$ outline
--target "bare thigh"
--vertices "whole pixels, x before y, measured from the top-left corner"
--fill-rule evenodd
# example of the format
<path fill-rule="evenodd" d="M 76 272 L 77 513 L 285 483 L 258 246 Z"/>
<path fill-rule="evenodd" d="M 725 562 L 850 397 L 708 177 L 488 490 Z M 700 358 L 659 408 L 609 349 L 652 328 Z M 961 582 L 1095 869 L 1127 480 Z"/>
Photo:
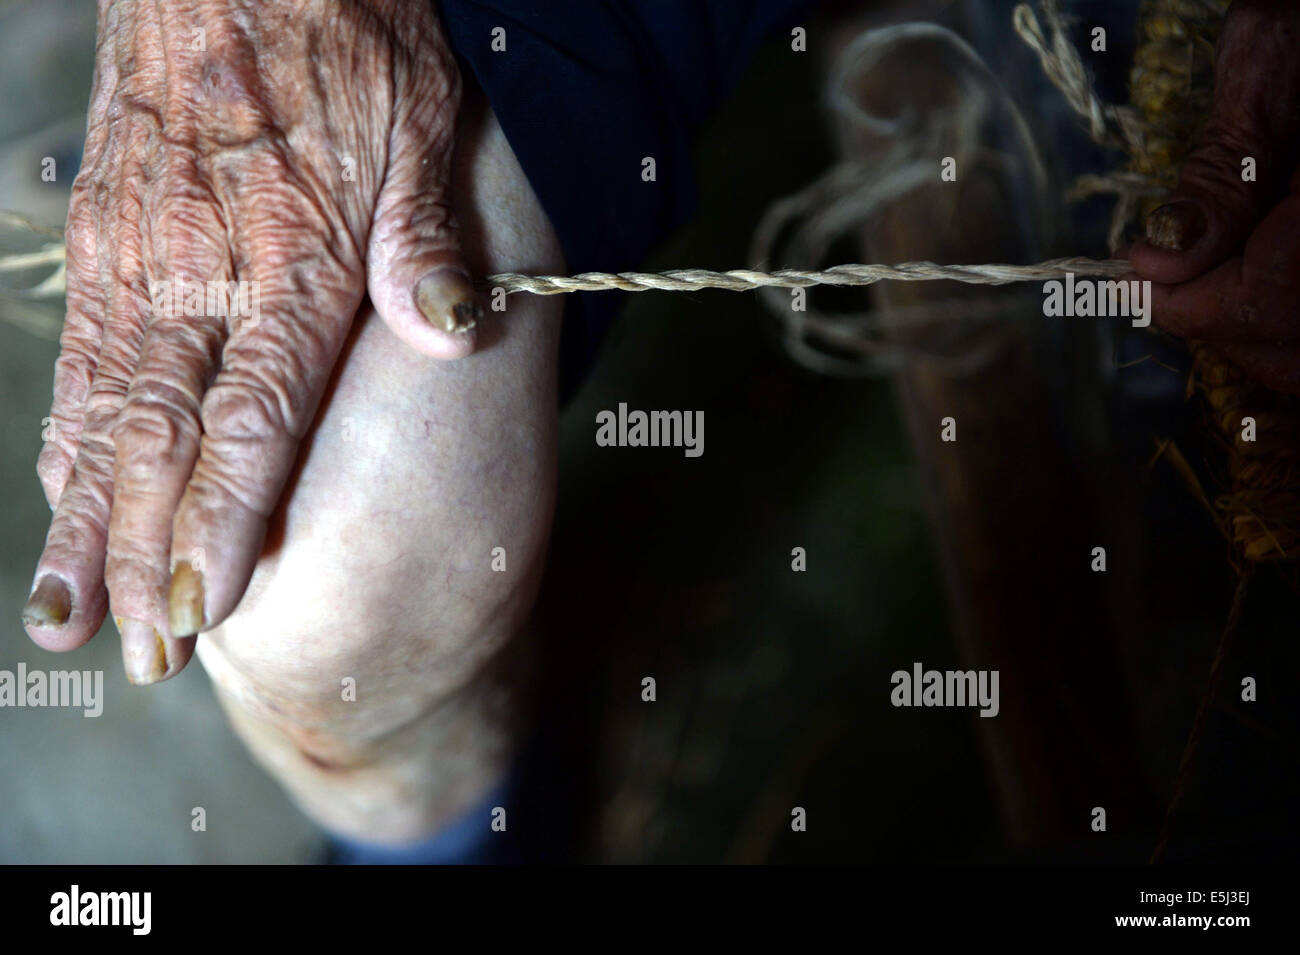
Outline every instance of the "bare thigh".
<path fill-rule="evenodd" d="M 425 835 L 483 793 L 505 769 L 511 750 L 511 700 L 517 685 L 496 662 L 526 621 L 541 574 L 554 501 L 556 464 L 556 361 L 561 305 L 555 298 L 512 296 L 506 313 L 486 313 L 478 353 L 458 362 L 437 362 L 409 352 L 368 308 L 358 317 L 346 355 L 297 474 L 276 518 L 248 594 L 228 623 L 199 639 L 198 653 L 237 732 L 305 810 L 324 825 L 354 836 L 395 843 Z M 474 111 L 470 96 L 458 148 L 458 206 L 471 259 L 479 274 L 506 270 L 551 272 L 564 269 L 557 240 L 493 117 Z"/>

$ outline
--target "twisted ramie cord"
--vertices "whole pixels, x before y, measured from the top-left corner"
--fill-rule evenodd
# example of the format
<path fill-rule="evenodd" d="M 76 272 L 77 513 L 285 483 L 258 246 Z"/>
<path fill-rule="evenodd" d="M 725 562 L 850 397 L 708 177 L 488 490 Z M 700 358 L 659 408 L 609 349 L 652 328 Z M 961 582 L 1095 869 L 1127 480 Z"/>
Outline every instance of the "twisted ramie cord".
<path fill-rule="evenodd" d="M 945 265 L 924 261 L 895 264 L 845 264 L 818 270 L 784 269 L 769 271 L 742 269 L 720 271 L 692 268 L 654 272 L 590 272 L 567 276 L 498 273 L 485 277 L 485 288 L 544 295 L 589 291 L 616 290 L 629 292 L 722 290 L 743 291 L 766 287 L 801 288 L 816 286 L 867 286 L 883 281 L 919 281 L 946 280 L 969 284 L 998 285 L 1029 281 L 1044 281 L 1074 276 L 1118 279 L 1132 272 L 1125 260 L 1100 260 L 1083 257 L 1065 257 L 1028 265 L 998 264 Z M 60 269 L 30 295 L 62 294 L 67 290 L 63 267 L 66 255 L 60 231 L 39 225 L 17 213 L 0 211 L 0 222 L 54 240 L 36 252 L 0 257 L 0 271 L 15 271 L 47 264 L 58 264 Z"/>
<path fill-rule="evenodd" d="M 616 290 L 631 292 L 658 291 L 696 291 L 706 289 L 744 291 L 764 287 L 799 288 L 821 285 L 842 286 L 867 286 L 882 281 L 914 281 L 947 280 L 970 284 L 999 285 L 1025 281 L 1047 281 L 1072 275 L 1117 279 L 1132 273 L 1125 260 L 1099 260 L 1082 257 L 1067 257 L 1030 265 L 988 264 L 944 265 L 923 261 L 892 265 L 870 264 L 845 264 L 821 270 L 782 269 L 773 271 L 681 269 L 655 273 L 634 272 L 612 273 L 591 272 L 568 276 L 531 276 L 514 273 L 500 273 L 486 277 L 486 285 L 504 289 L 507 293 L 522 292 L 546 295 L 585 291 Z"/>

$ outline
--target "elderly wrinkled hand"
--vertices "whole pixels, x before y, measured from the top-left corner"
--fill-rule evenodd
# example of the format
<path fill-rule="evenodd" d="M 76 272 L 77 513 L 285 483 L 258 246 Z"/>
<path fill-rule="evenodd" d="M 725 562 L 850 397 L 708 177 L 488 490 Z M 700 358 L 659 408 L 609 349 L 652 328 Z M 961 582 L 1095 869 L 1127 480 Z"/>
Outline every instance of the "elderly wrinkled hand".
<path fill-rule="evenodd" d="M 186 665 L 197 633 L 219 624 L 234 610 L 249 583 L 274 511 L 365 294 L 393 333 L 420 354 L 458 358 L 472 352 L 477 308 L 446 191 L 460 87 L 457 69 L 429 3 L 418 0 L 278 0 L 257 4 L 218 0 L 166 3 L 102 0 L 86 144 L 67 219 L 67 315 L 55 377 L 52 422 L 37 468 L 54 515 L 23 620 L 33 640 L 52 650 L 73 649 L 92 637 L 110 606 L 121 633 L 128 677 L 137 684 L 166 679 Z"/>

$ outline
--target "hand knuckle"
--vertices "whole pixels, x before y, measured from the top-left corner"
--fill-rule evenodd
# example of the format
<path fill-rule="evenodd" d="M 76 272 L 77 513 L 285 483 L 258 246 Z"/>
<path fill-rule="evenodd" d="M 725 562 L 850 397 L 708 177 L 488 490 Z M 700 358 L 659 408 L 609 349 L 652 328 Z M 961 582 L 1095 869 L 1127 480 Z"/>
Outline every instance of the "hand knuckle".
<path fill-rule="evenodd" d="M 272 441 L 288 436 L 290 417 L 286 409 L 287 402 L 275 387 L 255 379 L 236 382 L 222 382 L 214 385 L 205 398 L 202 411 L 203 431 L 229 439 L 263 441 Z"/>
<path fill-rule="evenodd" d="M 122 392 L 97 385 L 91 392 L 87 399 L 83 421 L 83 441 L 94 439 L 111 443 L 112 429 L 123 402 Z"/>
<path fill-rule="evenodd" d="M 57 403 L 64 406 L 79 405 L 85 401 L 90 392 L 93 378 L 93 348 L 84 338 L 68 335 L 64 335 L 61 353 L 55 364 L 54 375 L 54 393 Z"/>
<path fill-rule="evenodd" d="M 146 477 L 160 468 L 171 468 L 188 460 L 197 444 L 198 438 L 194 400 L 179 388 L 159 383 L 150 383 L 133 389 L 113 426 L 113 438 L 118 468 L 138 477 Z"/>

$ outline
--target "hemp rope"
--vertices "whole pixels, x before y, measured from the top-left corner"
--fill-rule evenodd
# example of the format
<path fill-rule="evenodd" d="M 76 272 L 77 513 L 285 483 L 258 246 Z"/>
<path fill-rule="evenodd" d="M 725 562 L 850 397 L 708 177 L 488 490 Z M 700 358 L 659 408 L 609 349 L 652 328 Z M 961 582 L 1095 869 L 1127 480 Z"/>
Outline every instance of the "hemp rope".
<path fill-rule="evenodd" d="M 1126 260 L 1099 260 L 1083 257 L 1067 257 L 1030 265 L 984 264 L 942 265 L 926 261 L 902 263 L 897 265 L 847 264 L 814 271 L 794 269 L 760 271 L 739 269 L 722 272 L 699 269 L 681 269 L 655 273 L 582 273 L 572 276 L 530 276 L 514 273 L 502 273 L 488 276 L 485 283 L 508 291 L 545 295 L 584 291 L 618 290 L 630 292 L 660 291 L 694 291 L 713 289 L 744 291 L 765 287 L 798 288 L 822 285 L 839 286 L 868 286 L 881 281 L 913 281 L 950 280 L 969 284 L 998 285 L 1024 281 L 1042 281 L 1064 278 L 1068 272 L 1080 276 L 1118 278 L 1132 272 Z"/>
<path fill-rule="evenodd" d="M 583 291 L 621 290 L 626 292 L 723 290 L 744 291 L 767 287 L 798 288 L 817 286 L 868 286 L 881 281 L 914 281 L 947 280 L 970 284 L 999 285 L 1018 282 L 1062 279 L 1069 273 L 1079 276 L 1118 278 L 1132 271 L 1124 260 L 1098 260 L 1085 257 L 1064 257 L 1030 265 L 998 264 L 944 265 L 923 261 L 896 264 L 844 264 L 820 270 L 783 269 L 770 271 L 740 269 L 720 271 L 701 269 L 678 269 L 654 273 L 638 272 L 607 273 L 591 272 L 565 276 L 500 273 L 487 276 L 483 283 L 488 288 L 502 288 L 509 294 L 524 292 L 540 295 L 562 294 Z M 55 240 L 35 251 L 0 257 L 0 271 L 17 271 L 52 264 L 64 265 L 67 257 L 61 230 L 38 224 L 18 213 L 0 210 L 0 223 Z M 66 293 L 66 281 L 61 270 L 36 289 L 10 290 L 41 297 Z"/>
<path fill-rule="evenodd" d="M 896 120 L 867 116 L 846 96 L 843 79 L 849 68 L 873 61 L 898 41 L 933 35 L 953 46 L 969 68 L 991 86 L 988 67 L 962 40 L 935 24 L 909 23 L 870 32 L 853 46 L 853 57 L 842 60 L 832 95 L 832 108 L 852 113 L 854 122 L 890 136 L 901 149 L 867 169 L 863 163 L 842 163 L 800 194 L 775 203 L 757 230 L 751 260 L 765 266 L 781 226 L 801 213 L 810 219 L 796 261 L 818 262 L 833 232 L 865 223 L 873 213 L 908 190 L 936 180 L 936 125 L 906 128 Z M 1116 279 L 1132 272 L 1124 261 L 1073 257 L 1026 265 L 1006 264 L 945 265 L 922 261 L 888 265 L 839 265 L 822 269 L 740 269 L 725 271 L 682 269 L 659 272 L 586 273 L 570 276 L 492 274 L 481 283 L 483 288 L 543 295 L 602 290 L 643 291 L 759 290 L 760 295 L 778 290 L 822 286 L 869 286 L 882 281 L 947 281 L 988 286 L 1060 279 L 1071 273 L 1081 277 Z M 780 296 L 763 300 L 787 325 L 786 346 L 792 357 L 814 370 L 828 374 L 888 371 L 918 349 L 872 335 L 888 327 L 942 321 L 951 323 L 987 320 L 1006 312 L 1005 302 L 942 300 L 921 307 L 850 316 L 823 316 L 812 308 L 796 314 Z M 0 271 L 13 271 L 56 260 L 60 269 L 38 286 L 20 293 L 37 298 L 62 294 L 66 285 L 61 242 L 27 255 L 0 258 Z M 1017 133 L 1031 155 L 1030 179 L 1040 192 L 1045 177 L 1026 126 L 1005 93 L 997 92 L 1010 106 Z M 968 147 L 981 102 L 956 117 L 958 156 L 979 152 Z M 36 226 L 16 215 L 0 213 L 0 221 L 58 239 L 61 233 Z M 806 344 L 808 331 L 854 358 L 833 357 Z M 963 359 L 929 355 L 956 368 Z"/>
<path fill-rule="evenodd" d="M 1014 310 L 1005 298 L 953 297 L 885 311 L 825 314 L 810 305 L 796 312 L 782 290 L 817 286 L 864 287 L 883 281 L 947 281 L 988 286 L 1061 279 L 1068 275 L 1116 280 L 1131 272 L 1124 261 L 1068 257 L 1029 265 L 1001 264 L 944 265 L 931 262 L 767 270 L 781 236 L 788 234 L 786 261 L 819 264 L 833 243 L 912 190 L 937 182 L 936 157 L 950 152 L 965 169 L 970 160 L 999 163 L 1020 162 L 1014 169 L 1029 186 L 1029 216 L 1043 212 L 1047 178 L 1027 124 L 980 56 L 954 33 L 932 23 L 903 23 L 864 33 L 851 44 L 836 66 L 827 103 L 854 128 L 875 134 L 887 146 L 869 162 L 849 161 L 838 164 L 804 190 L 771 204 L 756 230 L 749 257 L 755 268 L 724 271 L 683 269 L 660 272 L 586 273 L 570 276 L 536 276 L 502 273 L 487 276 L 480 287 L 544 295 L 603 290 L 642 291 L 758 290 L 761 301 L 784 328 L 782 346 L 792 359 L 820 374 L 853 375 L 889 373 L 921 354 L 947 374 L 967 374 L 983 366 L 998 347 L 997 340 L 971 342 L 970 328 L 988 328 Z M 963 70 L 962 100 L 957 108 L 900 117 L 870 116 L 850 93 L 851 77 L 863 74 L 897 45 L 919 39 L 942 41 L 955 53 L 955 69 Z M 59 270 L 25 295 L 38 298 L 61 293 L 66 285 L 61 242 L 29 255 L 0 258 L 0 271 L 14 271 L 57 259 Z M 993 104 L 1005 107 L 1018 155 L 1010 156 L 979 147 L 977 127 Z M 921 325 L 935 328 L 925 347 L 888 334 L 890 330 Z M 10 225 L 32 226 L 9 215 Z M 57 338 L 57 327 L 45 330 L 45 337 Z"/>

